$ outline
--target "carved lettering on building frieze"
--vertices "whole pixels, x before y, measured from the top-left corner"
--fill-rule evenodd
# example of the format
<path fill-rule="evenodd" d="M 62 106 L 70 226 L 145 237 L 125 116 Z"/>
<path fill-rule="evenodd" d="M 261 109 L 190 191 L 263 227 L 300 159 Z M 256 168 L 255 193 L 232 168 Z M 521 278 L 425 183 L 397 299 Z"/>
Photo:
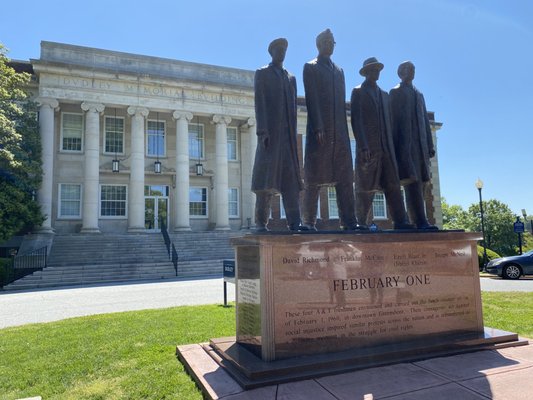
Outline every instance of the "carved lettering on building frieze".
<path fill-rule="evenodd" d="M 221 93 L 198 90 L 188 89 L 161 84 L 151 84 L 134 82 L 118 81 L 114 82 L 95 78 L 86 78 L 67 76 L 61 76 L 58 80 L 51 77 L 46 77 L 40 81 L 43 86 L 58 86 L 58 88 L 71 88 L 84 89 L 92 91 L 97 90 L 101 90 L 107 93 L 117 93 L 147 97 L 162 98 L 185 102 L 190 101 L 221 105 L 253 106 L 253 93 L 245 94 L 241 95 L 228 93 Z"/>

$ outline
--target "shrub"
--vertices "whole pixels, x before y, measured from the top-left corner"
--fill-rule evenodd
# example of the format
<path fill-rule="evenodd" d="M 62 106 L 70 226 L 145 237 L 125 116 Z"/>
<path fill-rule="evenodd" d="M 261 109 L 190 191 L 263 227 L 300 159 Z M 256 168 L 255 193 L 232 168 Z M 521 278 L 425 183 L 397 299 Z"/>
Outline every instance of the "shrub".
<path fill-rule="evenodd" d="M 13 271 L 11 267 L 12 259 L 8 258 L 0 258 L 0 287 L 2 287 L 10 282 L 11 282 L 13 275 Z"/>
<path fill-rule="evenodd" d="M 479 266 L 480 272 L 483 268 L 483 246 L 478 245 L 477 247 L 477 251 Z M 493 259 L 500 258 L 501 256 L 492 250 L 491 250 L 487 248 L 486 251 L 487 255 L 487 259 L 486 261 L 487 263 Z"/>

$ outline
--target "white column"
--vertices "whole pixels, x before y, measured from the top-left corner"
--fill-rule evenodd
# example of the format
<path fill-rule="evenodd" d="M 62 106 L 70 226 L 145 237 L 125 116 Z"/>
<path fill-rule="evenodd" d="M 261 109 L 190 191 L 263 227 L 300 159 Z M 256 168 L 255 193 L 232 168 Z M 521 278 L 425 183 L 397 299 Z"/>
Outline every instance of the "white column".
<path fill-rule="evenodd" d="M 250 219 L 250 226 L 255 226 L 254 216 L 255 212 L 255 194 L 251 190 L 252 175 L 257 143 L 256 128 L 256 123 L 255 118 L 249 118 L 246 123 L 241 126 L 243 135 L 241 135 L 242 140 L 241 155 L 242 165 L 241 163 L 242 175 L 242 229 L 248 228 L 248 219 Z"/>
<path fill-rule="evenodd" d="M 228 211 L 228 171 L 227 148 L 227 126 L 231 121 L 231 117 L 219 115 L 214 115 L 213 119 L 213 123 L 216 124 L 216 161 L 215 184 L 216 211 L 215 224 L 215 230 L 230 230 Z"/>
<path fill-rule="evenodd" d="M 145 125 L 145 117 L 147 117 L 149 112 L 147 108 L 130 106 L 127 110 L 128 114 L 132 116 L 131 141 L 131 157 L 130 180 L 129 190 L 128 229 L 129 232 L 142 232 L 145 230 L 144 221 L 145 204 L 144 203 L 144 176 L 145 178 L 144 163 L 145 156 L 144 147 Z"/>
<path fill-rule="evenodd" d="M 193 117 L 192 113 L 181 111 L 174 111 L 173 117 L 176 121 L 176 162 L 175 166 L 176 174 L 175 201 L 175 214 L 174 231 L 190 231 L 189 208 L 189 144 L 188 125 Z"/>
<path fill-rule="evenodd" d="M 86 112 L 85 127 L 85 142 L 84 146 L 85 158 L 84 183 L 83 188 L 82 233 L 99 233 L 98 220 L 98 203 L 99 167 L 99 148 L 100 126 L 100 114 L 105 108 L 104 104 L 84 102 L 81 105 L 82 110 Z"/>
<path fill-rule="evenodd" d="M 43 172 L 41 186 L 38 192 L 37 198 L 40 205 L 41 211 L 46 218 L 41 225 L 39 232 L 44 233 L 53 233 L 52 222 L 53 175 L 54 157 L 54 138 L 55 124 L 54 111 L 58 108 L 59 104 L 57 100 L 52 98 L 38 98 L 37 101 L 40 106 L 39 115 L 39 127 L 41 140 L 42 154 L 42 168 Z"/>

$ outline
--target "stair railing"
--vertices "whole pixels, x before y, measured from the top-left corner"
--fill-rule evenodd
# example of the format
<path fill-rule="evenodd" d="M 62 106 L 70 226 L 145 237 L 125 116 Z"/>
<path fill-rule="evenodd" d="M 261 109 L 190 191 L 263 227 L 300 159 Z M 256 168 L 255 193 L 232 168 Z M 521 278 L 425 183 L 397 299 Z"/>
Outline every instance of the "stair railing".
<path fill-rule="evenodd" d="M 46 268 L 47 264 L 47 256 L 48 250 L 47 245 L 25 254 L 18 254 L 12 258 L 11 271 L 5 279 L 3 283 L 4 286 L 35 272 Z M 2 286 L 2 282 L 0 282 L 0 286 Z"/>
<path fill-rule="evenodd" d="M 163 219 L 161 219 L 161 224 L 160 222 L 161 229 L 161 233 L 162 233 L 167 250 L 168 255 L 172 262 L 173 263 L 176 274 L 177 277 L 178 275 L 178 254 L 176 249 L 174 245 L 170 239 L 166 225 Z"/>

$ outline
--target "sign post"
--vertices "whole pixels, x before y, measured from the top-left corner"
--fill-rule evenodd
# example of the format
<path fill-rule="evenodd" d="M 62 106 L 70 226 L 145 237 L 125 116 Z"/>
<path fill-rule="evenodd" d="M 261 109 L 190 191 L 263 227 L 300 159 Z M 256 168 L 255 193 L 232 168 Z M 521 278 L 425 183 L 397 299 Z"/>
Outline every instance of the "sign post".
<path fill-rule="evenodd" d="M 523 222 L 520 221 L 520 217 L 516 216 L 516 221 L 513 225 L 514 229 L 514 232 L 517 233 L 518 237 L 519 250 L 519 254 L 522 255 L 522 233 L 524 233 L 525 226 Z"/>
<path fill-rule="evenodd" d="M 224 281 L 223 285 L 224 295 L 224 307 L 227 307 L 227 283 L 229 282 L 235 284 L 235 261 L 233 260 L 223 260 L 223 275 Z"/>

